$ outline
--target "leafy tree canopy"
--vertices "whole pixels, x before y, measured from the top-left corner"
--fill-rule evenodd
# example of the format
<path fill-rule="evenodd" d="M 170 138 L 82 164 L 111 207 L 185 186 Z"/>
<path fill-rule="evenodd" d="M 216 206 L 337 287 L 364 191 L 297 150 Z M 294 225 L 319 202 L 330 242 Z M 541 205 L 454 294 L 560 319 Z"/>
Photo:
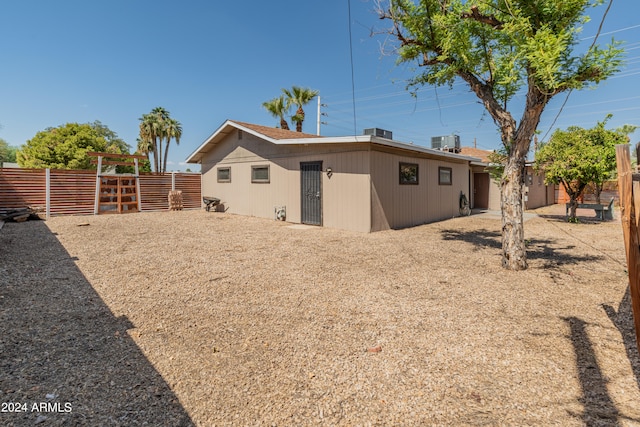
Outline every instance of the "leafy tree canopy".
<path fill-rule="evenodd" d="M 605 128 L 606 123 L 611 116 L 609 115 L 590 130 L 575 126 L 570 127 L 566 130 L 556 130 L 548 142 L 542 144 L 535 157 L 534 168 L 544 171 L 546 183 L 561 184 L 565 189 L 570 198 L 572 206 L 570 219 L 575 219 L 575 205 L 588 183 L 594 183 L 598 189 L 609 178 L 616 167 L 615 145 L 628 143 L 627 131 L 621 129 L 609 130 Z"/>
<path fill-rule="evenodd" d="M 0 138 L 0 164 L 7 162 L 16 162 L 16 148 L 9 145 L 4 139 Z"/>
<path fill-rule="evenodd" d="M 621 68 L 623 52 L 615 42 L 601 48 L 597 43 L 597 36 L 590 46 L 580 47 L 581 26 L 589 19 L 586 13 L 589 7 L 602 4 L 602 0 L 378 0 L 380 17 L 393 25 L 386 31 L 398 41 L 393 47 L 399 62 L 410 62 L 420 66 L 409 83 L 410 89 L 424 85 L 451 85 L 458 79 L 463 80 L 480 101 L 499 129 L 506 156 L 501 185 L 503 267 L 518 270 L 527 268 L 524 234 L 522 197 L 523 171 L 533 136 L 545 108 L 552 98 L 561 93 L 592 86 L 606 79 Z M 519 92 L 524 94 L 522 102 L 509 104 Z"/>
<path fill-rule="evenodd" d="M 20 166 L 26 168 L 79 169 L 95 169 L 96 165 L 91 165 L 90 160 L 86 153 L 92 151 L 119 154 L 129 154 L 129 146 L 105 125 L 98 121 L 91 123 L 80 124 L 76 123 L 68 123 L 55 128 L 51 127 L 39 132 L 16 152 L 17 161 Z"/>

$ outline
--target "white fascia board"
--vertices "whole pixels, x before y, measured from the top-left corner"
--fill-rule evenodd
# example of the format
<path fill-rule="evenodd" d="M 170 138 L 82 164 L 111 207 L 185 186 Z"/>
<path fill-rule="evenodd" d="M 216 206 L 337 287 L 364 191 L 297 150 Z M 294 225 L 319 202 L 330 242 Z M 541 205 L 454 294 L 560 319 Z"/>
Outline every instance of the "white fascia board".
<path fill-rule="evenodd" d="M 491 166 L 490 164 L 483 162 L 479 159 L 476 159 L 476 161 L 472 161 L 471 164 L 473 166 L 482 166 L 487 167 Z"/>
<path fill-rule="evenodd" d="M 460 154 L 447 152 L 421 146 L 395 141 L 377 137 L 374 137 L 372 142 L 382 145 L 423 153 L 429 154 L 442 157 L 472 162 L 472 161 L 480 160 L 474 157 L 465 156 Z"/>
<path fill-rule="evenodd" d="M 371 142 L 371 135 L 362 135 L 360 136 L 332 137 L 297 138 L 293 139 L 272 140 L 273 143 L 279 145 L 302 145 L 325 144 L 337 144 Z"/>
<path fill-rule="evenodd" d="M 239 129 L 276 145 L 306 145 L 329 144 L 368 143 L 372 143 L 416 152 L 429 154 L 441 157 L 472 162 L 480 160 L 478 158 L 461 155 L 391 140 L 371 135 L 360 135 L 336 137 L 293 138 L 291 139 L 274 139 L 230 120 L 226 120 L 221 126 L 198 147 L 186 160 L 187 163 L 199 163 L 193 159 L 204 148 L 229 126 Z"/>
<path fill-rule="evenodd" d="M 229 125 L 234 123 L 227 119 L 223 124 L 216 129 L 201 145 L 188 156 L 185 162 L 188 163 L 199 163 L 193 160 L 193 158 L 219 134 Z"/>

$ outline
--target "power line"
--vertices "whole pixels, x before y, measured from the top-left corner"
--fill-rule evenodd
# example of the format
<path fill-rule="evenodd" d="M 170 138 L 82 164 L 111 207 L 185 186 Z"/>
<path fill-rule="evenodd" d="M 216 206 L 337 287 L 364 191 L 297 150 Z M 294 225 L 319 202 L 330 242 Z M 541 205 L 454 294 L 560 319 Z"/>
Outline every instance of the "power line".
<path fill-rule="evenodd" d="M 399 131 L 403 128 L 398 123 L 397 118 L 402 116 L 411 117 L 417 114 L 429 113 L 436 110 L 434 95 L 426 92 L 438 87 L 426 86 L 418 90 L 418 99 L 409 98 L 409 94 L 403 86 L 396 91 L 384 91 L 384 93 L 376 93 L 379 89 L 392 88 L 398 83 L 387 83 L 361 88 L 356 91 L 354 66 L 352 61 L 352 72 L 351 91 L 326 95 L 322 100 L 327 102 L 330 115 L 328 126 L 335 130 L 348 130 L 349 121 L 340 117 L 351 113 L 353 117 L 354 133 L 358 134 L 356 119 L 370 123 L 375 127 L 383 127 L 386 119 L 390 119 L 392 123 L 388 128 L 393 129 L 396 135 L 409 136 L 411 140 L 420 140 L 426 137 L 416 133 Z M 466 83 L 456 81 L 452 86 L 452 90 L 440 95 L 438 100 L 446 102 L 440 107 L 444 109 L 459 108 L 479 103 L 475 100 L 468 102 L 468 93 L 456 89 L 466 88 Z M 576 110 L 587 105 L 591 106 L 610 103 L 630 101 L 627 97 L 586 104 L 574 105 L 566 103 L 564 110 Z M 640 74 L 640 68 L 627 68 L 623 71 L 611 76 L 608 80 L 627 78 Z M 625 53 L 640 48 L 640 42 L 625 43 Z M 516 104 L 522 103 L 525 91 L 521 90 L 517 93 L 512 102 Z M 639 62 L 640 56 L 626 57 L 625 65 L 633 65 Z M 616 33 L 640 27 L 640 25 L 635 25 L 600 34 L 601 35 Z M 448 122 L 442 127 L 451 127 L 458 128 L 466 122 Z M 418 105 L 417 109 L 400 108 L 404 105 Z M 588 115 L 605 113 L 610 111 L 589 111 Z M 338 107 L 345 104 L 351 104 L 352 109 L 342 109 Z M 634 107 L 617 109 L 614 111 L 624 111 L 635 110 Z M 578 113 L 568 115 L 565 117 L 586 116 Z M 350 96 L 349 100 L 342 98 L 348 92 Z M 557 111 L 559 108 L 549 108 L 548 111 Z M 352 47 L 352 34 L 350 33 L 350 47 Z M 491 126 L 491 134 L 495 134 L 495 129 Z M 351 17 L 348 24 L 351 31 Z M 353 51 L 351 50 L 351 59 L 353 62 Z M 431 115 L 428 120 L 436 120 Z M 384 110 L 379 113 L 375 110 Z M 349 13 L 351 8 L 349 0 Z M 364 111 L 368 112 L 363 116 Z"/>

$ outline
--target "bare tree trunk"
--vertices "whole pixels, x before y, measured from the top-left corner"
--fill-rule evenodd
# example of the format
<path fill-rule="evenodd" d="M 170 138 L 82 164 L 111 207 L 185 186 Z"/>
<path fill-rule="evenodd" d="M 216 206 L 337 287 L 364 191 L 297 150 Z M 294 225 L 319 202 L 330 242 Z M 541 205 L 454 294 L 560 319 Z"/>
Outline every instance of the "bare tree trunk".
<path fill-rule="evenodd" d="M 502 246 L 503 252 L 502 267 L 512 270 L 523 270 L 527 268 L 526 249 L 524 241 L 524 227 L 523 214 L 522 191 L 524 180 L 524 158 L 519 159 L 515 157 L 510 156 L 503 175 L 501 193 L 502 229 Z"/>
<path fill-rule="evenodd" d="M 168 155 L 169 148 L 170 142 L 170 138 L 168 138 L 166 142 L 165 150 L 164 154 L 163 167 L 163 171 L 166 171 Z"/>
<path fill-rule="evenodd" d="M 155 173 L 159 173 L 159 163 L 158 156 L 159 158 L 158 149 L 157 138 L 154 137 L 154 142 L 153 140 L 154 148 L 154 152 L 153 150 L 154 156 L 154 169 Z"/>
<path fill-rule="evenodd" d="M 157 172 L 162 173 L 164 172 L 162 168 L 162 140 L 159 136 L 158 138 L 158 142 L 156 142 L 156 146 L 158 147 L 158 158 L 159 160 L 157 165 Z"/>
<path fill-rule="evenodd" d="M 578 202 L 577 198 L 572 195 L 570 198 L 569 205 L 569 216 L 568 220 L 571 221 L 575 221 L 577 216 L 577 208 Z"/>
<path fill-rule="evenodd" d="M 302 132 L 303 122 L 305 118 L 305 113 L 301 106 L 300 105 L 296 113 L 297 118 L 298 116 L 298 120 L 296 123 L 296 131 L 298 132 Z"/>
<path fill-rule="evenodd" d="M 601 204 L 601 195 L 603 188 L 603 184 L 605 183 L 601 182 L 603 183 L 594 183 L 596 204 Z"/>

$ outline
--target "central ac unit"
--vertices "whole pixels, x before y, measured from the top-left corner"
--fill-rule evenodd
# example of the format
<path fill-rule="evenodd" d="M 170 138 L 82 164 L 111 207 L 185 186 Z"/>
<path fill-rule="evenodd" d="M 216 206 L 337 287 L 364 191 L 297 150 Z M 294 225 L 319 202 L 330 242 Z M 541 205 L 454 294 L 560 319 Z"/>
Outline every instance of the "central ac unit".
<path fill-rule="evenodd" d="M 286 206 L 277 206 L 274 208 L 275 218 L 276 220 L 285 221 L 286 219 Z"/>

